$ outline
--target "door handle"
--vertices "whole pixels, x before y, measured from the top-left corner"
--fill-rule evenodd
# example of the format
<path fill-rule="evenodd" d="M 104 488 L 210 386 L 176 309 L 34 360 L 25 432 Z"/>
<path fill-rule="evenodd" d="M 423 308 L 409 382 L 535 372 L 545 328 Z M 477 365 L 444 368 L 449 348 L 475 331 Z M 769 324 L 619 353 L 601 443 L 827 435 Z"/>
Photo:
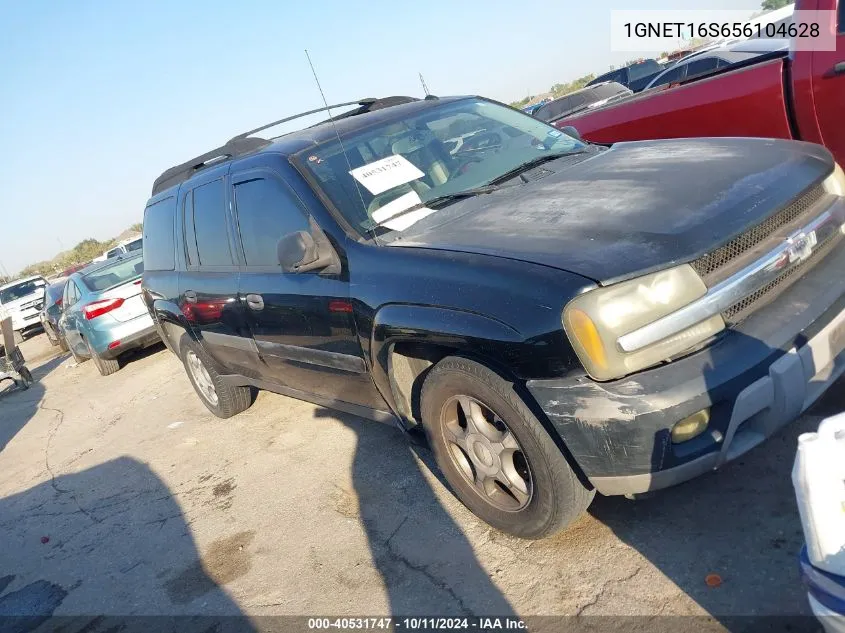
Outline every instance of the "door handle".
<path fill-rule="evenodd" d="M 834 75 L 845 74 L 845 61 L 843 61 L 835 64 L 833 68 L 833 73 Z"/>
<path fill-rule="evenodd" d="M 188 290 L 183 293 L 184 298 L 187 303 L 197 303 L 197 296 L 196 291 Z"/>
<path fill-rule="evenodd" d="M 264 308 L 264 304 L 263 297 L 257 294 L 246 294 L 246 302 L 249 308 L 255 311 L 259 311 Z"/>

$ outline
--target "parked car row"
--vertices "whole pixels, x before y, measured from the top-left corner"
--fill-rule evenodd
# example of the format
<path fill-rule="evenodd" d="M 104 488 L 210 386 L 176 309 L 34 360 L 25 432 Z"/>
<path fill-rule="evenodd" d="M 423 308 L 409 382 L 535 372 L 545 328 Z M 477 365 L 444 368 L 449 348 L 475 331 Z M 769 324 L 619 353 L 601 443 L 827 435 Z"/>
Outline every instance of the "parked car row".
<path fill-rule="evenodd" d="M 110 258 L 102 262 L 94 262 L 65 277 L 52 280 L 49 284 L 41 277 L 18 280 L 0 288 L 0 307 L 5 315 L 11 315 L 18 343 L 24 336 L 38 328 L 42 328 L 51 344 L 71 353 L 77 362 L 91 359 L 101 375 L 109 375 L 119 370 L 121 356 L 126 352 L 147 347 L 161 340 L 141 296 L 141 277 L 143 270 L 143 254 L 136 248 Z"/>

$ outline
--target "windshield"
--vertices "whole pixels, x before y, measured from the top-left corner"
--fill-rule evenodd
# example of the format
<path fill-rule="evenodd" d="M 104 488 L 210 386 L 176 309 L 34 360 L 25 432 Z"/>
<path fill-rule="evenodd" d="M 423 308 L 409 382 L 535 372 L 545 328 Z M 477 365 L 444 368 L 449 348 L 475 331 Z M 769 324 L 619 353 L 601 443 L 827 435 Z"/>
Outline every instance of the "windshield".
<path fill-rule="evenodd" d="M 124 245 L 127 252 L 141 251 L 142 247 L 142 237 L 137 239 Z"/>
<path fill-rule="evenodd" d="M 486 185 L 526 163 L 584 150 L 585 144 L 538 120 L 515 110 L 480 99 L 465 99 L 424 110 L 415 116 L 383 123 L 342 139 L 345 156 L 338 141 L 328 142 L 314 150 L 308 150 L 302 162 L 347 221 L 362 234 L 380 229 L 401 231 L 434 210 L 424 208 L 391 222 L 390 218 L 409 208 L 433 199 Z"/>
<path fill-rule="evenodd" d="M 138 256 L 120 260 L 103 268 L 99 268 L 83 276 L 82 279 L 84 283 L 91 291 L 98 292 L 103 291 L 140 277 L 143 272 L 143 261 L 141 255 Z"/>
<path fill-rule="evenodd" d="M 43 279 L 32 279 L 0 290 L 0 304 L 6 304 L 36 293 L 41 293 L 47 282 Z"/>

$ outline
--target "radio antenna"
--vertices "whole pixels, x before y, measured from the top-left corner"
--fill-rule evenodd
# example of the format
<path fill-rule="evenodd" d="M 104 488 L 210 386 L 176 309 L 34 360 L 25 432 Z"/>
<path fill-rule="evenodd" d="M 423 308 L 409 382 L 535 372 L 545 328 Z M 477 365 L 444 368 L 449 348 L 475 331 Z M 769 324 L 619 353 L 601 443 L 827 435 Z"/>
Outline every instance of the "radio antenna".
<path fill-rule="evenodd" d="M 349 172 L 353 170 L 335 122 L 334 117 L 327 101 L 320 83 L 309 53 L 305 48 L 305 54 L 324 104 L 329 115 L 329 119 L 334 130 L 342 153 L 347 164 Z M 364 201 L 358 182 L 350 173 L 364 212 L 365 216 L 369 217 L 367 210 L 367 206 Z"/>

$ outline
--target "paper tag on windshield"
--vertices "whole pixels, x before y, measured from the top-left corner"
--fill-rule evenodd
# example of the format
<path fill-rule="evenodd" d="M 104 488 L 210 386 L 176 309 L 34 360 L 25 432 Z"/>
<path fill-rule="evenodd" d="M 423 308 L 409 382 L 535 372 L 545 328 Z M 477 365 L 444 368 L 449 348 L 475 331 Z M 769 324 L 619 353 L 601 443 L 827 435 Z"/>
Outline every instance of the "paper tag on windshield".
<path fill-rule="evenodd" d="M 421 198 L 414 190 L 375 210 L 372 214 L 372 218 L 378 225 L 383 226 L 391 230 L 402 231 L 435 211 L 435 210 L 423 207 L 407 213 L 402 212 L 421 203 Z"/>
<path fill-rule="evenodd" d="M 348 172 L 373 195 L 377 195 L 392 188 L 423 177 L 425 174 L 401 155 L 393 155 L 352 170 Z"/>

